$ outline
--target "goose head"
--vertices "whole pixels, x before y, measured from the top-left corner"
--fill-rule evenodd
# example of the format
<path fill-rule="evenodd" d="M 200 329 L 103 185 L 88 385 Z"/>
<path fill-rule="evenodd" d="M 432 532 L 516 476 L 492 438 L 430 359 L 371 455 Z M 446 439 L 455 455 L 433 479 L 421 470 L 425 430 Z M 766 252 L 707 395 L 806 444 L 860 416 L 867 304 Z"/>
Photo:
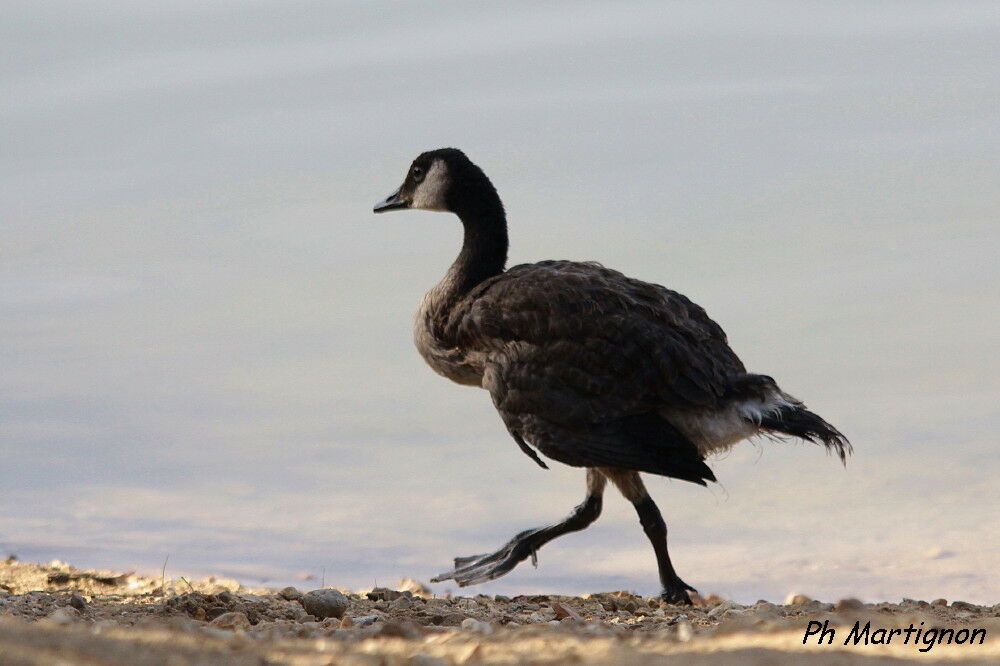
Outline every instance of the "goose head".
<path fill-rule="evenodd" d="M 467 214 L 481 214 L 487 211 L 499 211 L 502 217 L 502 206 L 495 189 L 484 173 L 460 150 L 453 148 L 443 148 L 422 153 L 412 163 L 401 186 L 386 198 L 375 204 L 373 211 L 377 213 L 403 209 L 416 209 L 453 212 L 463 217 Z"/>

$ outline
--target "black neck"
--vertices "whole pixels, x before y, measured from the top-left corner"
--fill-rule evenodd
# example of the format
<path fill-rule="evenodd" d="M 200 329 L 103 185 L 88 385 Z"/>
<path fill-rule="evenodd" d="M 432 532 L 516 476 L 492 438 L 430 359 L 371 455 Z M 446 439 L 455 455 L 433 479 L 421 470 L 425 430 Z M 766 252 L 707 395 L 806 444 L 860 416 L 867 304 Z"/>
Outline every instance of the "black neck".
<path fill-rule="evenodd" d="M 455 288 L 460 293 L 466 292 L 484 280 L 504 272 L 507 257 L 508 241 L 505 213 L 498 196 L 490 187 L 492 196 L 487 196 L 477 200 L 475 204 L 460 207 L 456 212 L 462 221 L 464 228 L 464 240 L 461 252 L 451 268 L 456 280 Z"/>

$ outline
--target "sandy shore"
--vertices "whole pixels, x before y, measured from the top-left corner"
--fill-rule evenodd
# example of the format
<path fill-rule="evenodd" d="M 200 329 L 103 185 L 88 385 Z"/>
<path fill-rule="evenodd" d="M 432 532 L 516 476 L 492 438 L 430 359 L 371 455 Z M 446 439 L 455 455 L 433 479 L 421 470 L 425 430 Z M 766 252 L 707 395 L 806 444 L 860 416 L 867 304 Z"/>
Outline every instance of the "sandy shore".
<path fill-rule="evenodd" d="M 748 607 L 718 598 L 700 599 L 695 607 L 678 607 L 623 592 L 598 593 L 579 597 L 543 596 L 434 598 L 416 581 L 402 581 L 397 590 L 381 588 L 363 592 L 246 588 L 233 580 L 142 577 L 128 573 L 78 570 L 61 562 L 38 564 L 9 559 L 0 563 L 0 663 L 7 665 L 78 664 L 297 664 L 559 664 L 764 663 L 808 657 L 811 664 L 890 663 L 898 661 L 1000 663 L 1000 604 L 988 607 L 943 600 L 864 604 L 852 599 L 826 603 L 799 597 L 786 604 L 760 602 Z M 826 644 L 818 644 L 820 628 L 831 630 Z M 802 644 L 809 628 L 817 632 Z"/>

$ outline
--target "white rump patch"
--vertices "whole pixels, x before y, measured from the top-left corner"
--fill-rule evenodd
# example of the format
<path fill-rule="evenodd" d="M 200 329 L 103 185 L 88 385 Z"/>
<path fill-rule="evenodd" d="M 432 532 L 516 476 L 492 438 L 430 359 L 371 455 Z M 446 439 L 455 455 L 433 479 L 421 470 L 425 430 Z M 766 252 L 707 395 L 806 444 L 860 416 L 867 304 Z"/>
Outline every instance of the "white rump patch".
<path fill-rule="evenodd" d="M 758 433 L 761 421 L 765 415 L 775 414 L 783 407 L 796 405 L 795 401 L 779 391 L 774 393 L 765 401 L 757 399 L 743 401 L 715 411 L 675 410 L 664 411 L 663 415 L 689 439 L 697 445 L 702 454 L 719 453 L 727 450 L 737 443 Z"/>
<path fill-rule="evenodd" d="M 766 401 L 758 400 L 748 400 L 737 404 L 736 408 L 743 417 L 759 425 L 765 416 L 776 416 L 783 407 L 792 407 L 797 404 L 790 400 L 787 396 L 780 392 L 774 392 Z"/>
<path fill-rule="evenodd" d="M 449 180 L 446 166 L 443 160 L 438 159 L 433 162 L 423 181 L 417 185 L 412 196 L 411 208 L 435 211 L 446 211 L 446 194 Z"/>

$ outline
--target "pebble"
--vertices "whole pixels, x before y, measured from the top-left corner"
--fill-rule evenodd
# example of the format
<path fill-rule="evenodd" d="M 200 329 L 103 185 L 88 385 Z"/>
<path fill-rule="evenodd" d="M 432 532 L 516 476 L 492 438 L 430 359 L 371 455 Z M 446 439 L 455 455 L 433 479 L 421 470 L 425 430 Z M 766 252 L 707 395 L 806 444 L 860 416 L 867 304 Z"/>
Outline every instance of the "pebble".
<path fill-rule="evenodd" d="M 454 605 L 457 608 L 464 611 L 476 611 L 481 608 L 480 604 L 474 599 L 462 598 L 455 601 Z"/>
<path fill-rule="evenodd" d="M 552 618 L 537 611 L 532 613 L 528 617 L 528 621 L 535 623 L 542 623 L 547 622 L 552 619 Z"/>
<path fill-rule="evenodd" d="M 281 598 L 290 601 L 300 600 L 304 595 L 296 587 L 289 586 L 280 590 L 278 594 Z"/>
<path fill-rule="evenodd" d="M 556 617 L 561 619 L 568 618 L 578 621 L 582 621 L 584 619 L 573 608 L 565 604 L 558 602 L 551 602 L 550 605 L 551 609 L 555 612 Z"/>
<path fill-rule="evenodd" d="M 783 616 L 779 607 L 766 601 L 762 601 L 754 605 L 750 612 L 756 619 L 766 620 L 777 619 Z"/>
<path fill-rule="evenodd" d="M 403 596 L 412 596 L 413 592 L 392 590 L 382 587 L 377 587 L 365 594 L 367 598 L 374 601 L 393 601 Z"/>
<path fill-rule="evenodd" d="M 221 615 L 212 620 L 210 625 L 216 628 L 236 631 L 237 630 L 246 630 L 252 625 L 245 613 L 237 611 L 235 612 L 228 612 Z"/>
<path fill-rule="evenodd" d="M 804 594 L 796 593 L 790 593 L 786 598 L 784 602 L 785 605 L 803 604 L 812 601 L 812 599 Z"/>
<path fill-rule="evenodd" d="M 411 608 L 415 605 L 415 602 L 409 597 L 404 596 L 392 602 L 390 606 L 393 610 L 399 610 Z"/>
<path fill-rule="evenodd" d="M 837 602 L 834 607 L 834 610 L 838 611 L 855 611 L 864 609 L 864 605 L 858 598 L 845 598 Z"/>
<path fill-rule="evenodd" d="M 942 598 L 934 599 L 931 603 L 932 606 L 947 606 L 948 604 L 947 600 Z"/>
<path fill-rule="evenodd" d="M 739 612 L 745 610 L 745 607 L 737 603 L 730 601 L 725 601 L 715 606 L 707 612 L 707 617 L 712 618 L 723 616 L 730 611 Z"/>
<path fill-rule="evenodd" d="M 494 629 L 489 623 L 480 621 L 473 618 L 467 618 L 460 623 L 461 629 L 485 635 L 489 635 L 493 633 Z"/>
<path fill-rule="evenodd" d="M 469 616 L 462 613 L 451 613 L 445 616 L 441 624 L 449 626 L 460 626 L 461 622 Z"/>
<path fill-rule="evenodd" d="M 347 610 L 349 603 L 347 598 L 337 590 L 326 588 L 311 591 L 303 595 L 300 601 L 306 612 L 318 618 L 323 619 L 332 617 L 340 619 Z"/>

